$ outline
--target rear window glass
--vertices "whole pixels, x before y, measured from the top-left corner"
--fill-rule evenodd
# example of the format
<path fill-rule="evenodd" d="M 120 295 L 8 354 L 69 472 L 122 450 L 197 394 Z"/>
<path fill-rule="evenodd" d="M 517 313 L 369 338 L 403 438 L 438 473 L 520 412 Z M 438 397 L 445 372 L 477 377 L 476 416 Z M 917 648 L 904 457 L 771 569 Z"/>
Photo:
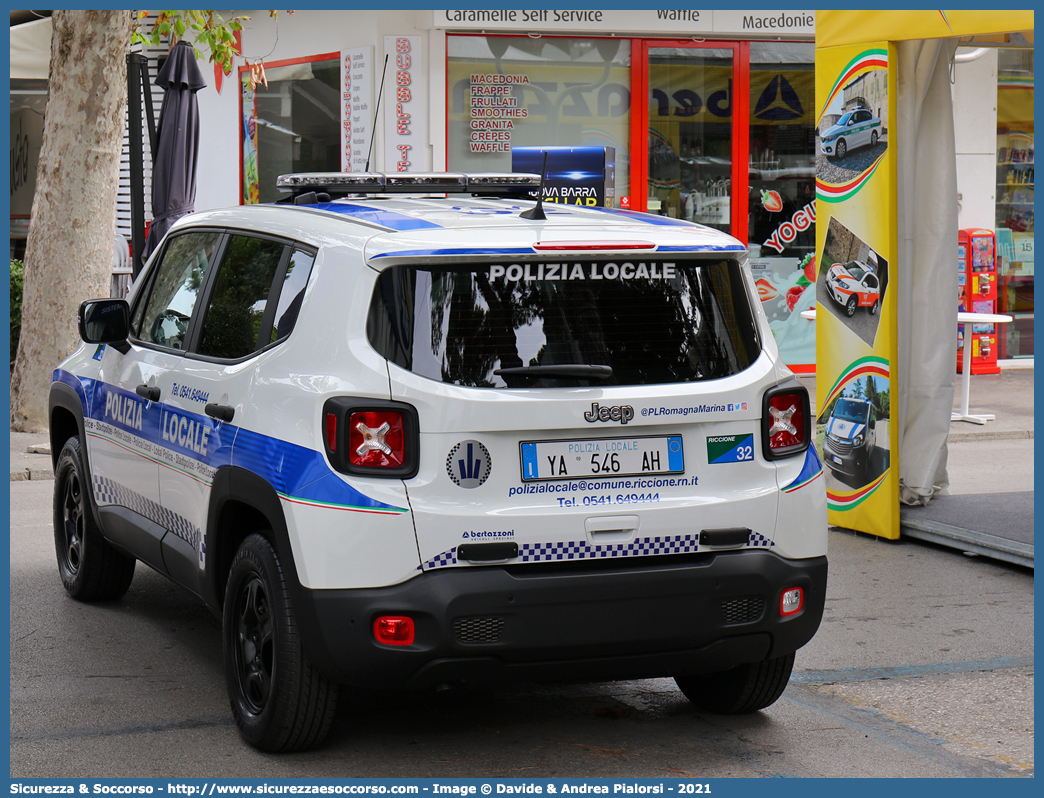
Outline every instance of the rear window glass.
<path fill-rule="evenodd" d="M 427 378 L 466 387 L 561 387 L 679 383 L 727 377 L 750 367 L 760 352 L 754 319 L 737 261 L 671 261 L 492 264 L 455 269 L 394 266 L 379 275 L 367 327 L 371 344 L 390 361 Z M 590 366 L 608 366 L 612 371 L 594 369 Z"/>

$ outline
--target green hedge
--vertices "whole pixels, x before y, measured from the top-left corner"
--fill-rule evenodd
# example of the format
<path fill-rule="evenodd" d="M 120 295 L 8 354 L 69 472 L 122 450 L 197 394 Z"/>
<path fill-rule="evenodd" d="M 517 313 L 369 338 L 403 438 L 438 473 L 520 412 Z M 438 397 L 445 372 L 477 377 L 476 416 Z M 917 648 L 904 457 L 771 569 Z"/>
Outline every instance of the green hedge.
<path fill-rule="evenodd" d="M 13 367 L 17 351 L 21 324 L 21 313 L 24 271 L 23 262 L 12 258 L 10 264 L 10 357 L 11 369 Z"/>

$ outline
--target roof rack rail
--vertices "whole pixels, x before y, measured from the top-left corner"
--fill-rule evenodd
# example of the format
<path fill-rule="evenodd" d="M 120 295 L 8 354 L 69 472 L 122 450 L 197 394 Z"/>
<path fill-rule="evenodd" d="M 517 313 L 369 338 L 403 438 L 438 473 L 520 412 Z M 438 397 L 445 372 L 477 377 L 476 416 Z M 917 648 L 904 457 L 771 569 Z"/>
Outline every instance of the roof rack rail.
<path fill-rule="evenodd" d="M 503 173 L 415 172 L 393 173 L 369 172 L 310 172 L 279 175 L 276 182 L 277 189 L 291 193 L 291 197 L 281 201 L 292 202 L 294 198 L 309 193 L 343 196 L 355 194 L 456 193 L 490 196 L 526 197 L 539 191 L 541 183 L 541 175 L 529 173 Z"/>

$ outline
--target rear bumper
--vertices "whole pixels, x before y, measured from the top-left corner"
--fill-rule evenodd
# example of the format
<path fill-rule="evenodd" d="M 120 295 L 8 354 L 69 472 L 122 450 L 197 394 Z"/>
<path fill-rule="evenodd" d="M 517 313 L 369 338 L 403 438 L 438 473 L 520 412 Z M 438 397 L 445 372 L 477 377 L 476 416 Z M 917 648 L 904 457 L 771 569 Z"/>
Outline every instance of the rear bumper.
<path fill-rule="evenodd" d="M 301 626 L 307 653 L 316 664 L 337 681 L 375 688 L 420 688 L 451 681 L 590 679 L 605 680 L 712 672 L 793 652 L 811 639 L 820 624 L 825 599 L 827 559 L 787 560 L 765 550 L 745 550 L 703 555 L 680 564 L 651 558 L 616 569 L 563 571 L 496 567 L 449 568 L 425 573 L 402 584 L 380 589 L 302 591 Z M 415 620 L 416 638 L 410 646 L 378 645 L 372 633 L 373 620 L 382 615 L 408 615 Z M 801 586 L 805 599 L 803 610 L 785 619 L 778 614 L 782 590 Z"/>

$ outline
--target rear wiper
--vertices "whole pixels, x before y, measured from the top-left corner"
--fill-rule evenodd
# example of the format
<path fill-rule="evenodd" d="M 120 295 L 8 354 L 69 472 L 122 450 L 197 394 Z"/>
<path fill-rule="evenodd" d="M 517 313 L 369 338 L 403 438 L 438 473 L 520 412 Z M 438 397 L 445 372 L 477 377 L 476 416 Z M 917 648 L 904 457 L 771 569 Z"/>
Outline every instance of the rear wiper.
<path fill-rule="evenodd" d="M 561 364 L 557 365 L 538 365 L 495 369 L 493 373 L 498 376 L 545 376 L 572 377 L 592 379 L 608 379 L 612 377 L 613 371 L 612 367 L 605 365 L 583 364 Z"/>

